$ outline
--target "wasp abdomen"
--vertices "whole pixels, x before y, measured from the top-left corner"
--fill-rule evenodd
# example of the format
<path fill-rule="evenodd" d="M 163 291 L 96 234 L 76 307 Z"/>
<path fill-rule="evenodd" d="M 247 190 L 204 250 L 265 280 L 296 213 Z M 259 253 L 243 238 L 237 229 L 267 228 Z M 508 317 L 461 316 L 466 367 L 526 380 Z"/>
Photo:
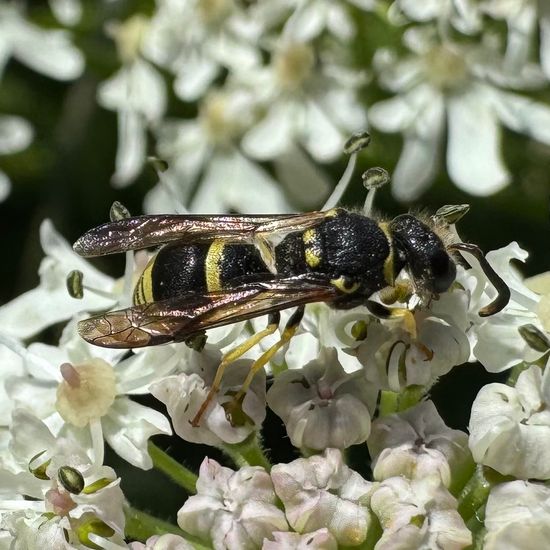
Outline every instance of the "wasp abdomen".
<path fill-rule="evenodd" d="M 250 279 L 270 274 L 255 246 L 240 244 L 229 244 L 221 240 L 215 240 L 210 243 L 191 245 L 165 245 L 151 260 L 137 283 L 134 293 L 134 303 L 139 304 L 162 300 L 177 296 L 187 292 L 205 293 L 226 289 Z"/>

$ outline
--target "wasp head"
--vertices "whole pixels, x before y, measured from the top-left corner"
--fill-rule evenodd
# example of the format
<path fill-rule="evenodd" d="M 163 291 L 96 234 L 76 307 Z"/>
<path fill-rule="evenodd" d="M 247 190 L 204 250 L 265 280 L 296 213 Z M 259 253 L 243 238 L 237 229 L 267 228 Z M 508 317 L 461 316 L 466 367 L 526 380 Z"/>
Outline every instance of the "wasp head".
<path fill-rule="evenodd" d="M 449 289 L 456 277 L 456 266 L 439 236 L 427 225 L 411 214 L 404 214 L 393 219 L 389 225 L 397 258 L 396 267 L 406 266 L 415 283 L 421 291 L 434 295 L 444 292 Z"/>

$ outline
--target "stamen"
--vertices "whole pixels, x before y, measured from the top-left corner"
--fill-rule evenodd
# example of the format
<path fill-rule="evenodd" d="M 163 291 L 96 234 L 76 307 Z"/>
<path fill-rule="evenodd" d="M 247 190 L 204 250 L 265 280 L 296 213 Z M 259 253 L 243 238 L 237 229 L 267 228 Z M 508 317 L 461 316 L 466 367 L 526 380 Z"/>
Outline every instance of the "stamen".
<path fill-rule="evenodd" d="M 391 181 L 389 173 L 384 169 L 380 167 L 372 167 L 363 173 L 362 177 L 364 186 L 367 190 L 367 194 L 363 208 L 363 213 L 367 216 L 371 216 L 375 195 L 377 190 Z"/>
<path fill-rule="evenodd" d="M 130 218 L 131 216 L 129 211 L 123 204 L 118 201 L 114 201 L 111 206 L 109 215 L 112 222 L 117 221 L 124 219 Z"/>
<path fill-rule="evenodd" d="M 77 469 L 67 465 L 59 468 L 58 473 L 58 479 L 62 486 L 69 492 L 73 494 L 80 494 L 84 487 L 84 479 L 81 473 Z"/>
<path fill-rule="evenodd" d="M 547 352 L 550 348 L 550 341 L 548 337 L 540 330 L 536 326 L 532 324 L 527 324 L 519 327 L 518 331 L 520 335 L 531 348 L 539 352 Z"/>
<path fill-rule="evenodd" d="M 366 132 L 362 132 L 354 135 L 348 139 L 344 146 L 343 152 L 350 155 L 346 168 L 339 181 L 323 207 L 323 210 L 328 210 L 335 207 L 341 200 L 351 181 L 356 164 L 357 154 L 370 144 L 370 135 Z"/>
<path fill-rule="evenodd" d="M 83 273 L 78 270 L 72 270 L 68 275 L 66 281 L 67 290 L 69 294 L 72 298 L 78 299 L 82 299 L 84 294 L 83 291 Z"/>
<path fill-rule="evenodd" d="M 73 270 L 68 275 L 66 279 L 66 285 L 68 293 L 72 298 L 78 299 L 82 299 L 84 294 L 84 290 L 86 290 L 104 298 L 113 300 L 117 300 L 117 297 L 115 293 L 96 288 L 83 284 L 83 273 L 78 270 Z"/>
<path fill-rule="evenodd" d="M 454 225 L 467 214 L 470 209 L 470 204 L 462 204 L 460 205 L 446 205 L 438 209 L 432 217 L 433 221 L 441 221 L 449 225 Z"/>

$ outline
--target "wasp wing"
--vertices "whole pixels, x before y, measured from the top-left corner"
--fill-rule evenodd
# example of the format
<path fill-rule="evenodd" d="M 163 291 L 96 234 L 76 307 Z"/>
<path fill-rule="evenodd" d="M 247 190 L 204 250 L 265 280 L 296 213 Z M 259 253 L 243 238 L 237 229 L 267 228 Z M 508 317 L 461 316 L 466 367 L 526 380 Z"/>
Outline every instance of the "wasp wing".
<path fill-rule="evenodd" d="M 104 255 L 155 246 L 173 241 L 194 243 L 216 239 L 224 239 L 236 242 L 253 242 L 256 237 L 269 234 L 304 230 L 317 224 L 330 213 L 324 212 L 312 212 L 303 214 L 288 214 L 259 216 L 251 215 L 150 215 L 133 217 L 106 223 L 88 231 L 74 243 L 73 248 L 79 255 L 87 257 Z"/>
<path fill-rule="evenodd" d="M 173 298 L 98 315 L 80 322 L 78 328 L 80 335 L 89 342 L 98 346 L 116 348 L 136 348 L 183 340 L 203 330 L 221 326 L 256 317 L 275 311 L 314 302 L 329 302 L 337 297 L 336 288 L 324 281 L 295 276 L 262 282 L 248 283 L 232 289 L 204 294 L 189 293 Z"/>

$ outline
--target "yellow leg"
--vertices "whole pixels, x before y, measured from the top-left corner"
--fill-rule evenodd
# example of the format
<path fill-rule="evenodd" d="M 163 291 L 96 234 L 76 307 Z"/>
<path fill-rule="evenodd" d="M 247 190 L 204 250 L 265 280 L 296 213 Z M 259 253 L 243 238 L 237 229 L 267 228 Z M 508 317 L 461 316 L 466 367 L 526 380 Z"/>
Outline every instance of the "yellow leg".
<path fill-rule="evenodd" d="M 250 386 L 256 373 L 266 365 L 271 359 L 282 347 L 288 343 L 295 334 L 304 315 L 304 307 L 300 306 L 289 319 L 286 325 L 280 340 L 274 344 L 267 350 L 254 362 L 249 371 L 248 374 L 239 391 L 235 396 L 233 400 L 234 403 L 240 403 L 246 392 Z"/>
<path fill-rule="evenodd" d="M 413 340 L 416 340 L 417 336 L 416 322 L 413 313 L 409 310 L 405 308 L 389 308 L 377 302 L 368 300 L 366 305 L 370 312 L 376 316 L 383 319 L 392 319 L 401 318 L 405 329 L 410 335 Z"/>
<path fill-rule="evenodd" d="M 229 351 L 223 356 L 208 394 L 205 400 L 201 405 L 191 422 L 192 426 L 198 427 L 201 419 L 209 404 L 219 389 L 223 376 L 225 370 L 228 365 L 241 357 L 245 353 L 258 343 L 265 337 L 272 334 L 277 330 L 280 320 L 280 315 L 278 311 L 269 316 L 268 324 L 266 328 L 259 332 L 254 334 L 242 343 Z"/>
<path fill-rule="evenodd" d="M 396 302 L 407 302 L 411 297 L 414 293 L 414 288 L 412 284 L 408 281 L 403 281 L 391 286 L 385 288 L 380 291 L 380 297 L 383 303 L 387 305 L 390 305 Z"/>

